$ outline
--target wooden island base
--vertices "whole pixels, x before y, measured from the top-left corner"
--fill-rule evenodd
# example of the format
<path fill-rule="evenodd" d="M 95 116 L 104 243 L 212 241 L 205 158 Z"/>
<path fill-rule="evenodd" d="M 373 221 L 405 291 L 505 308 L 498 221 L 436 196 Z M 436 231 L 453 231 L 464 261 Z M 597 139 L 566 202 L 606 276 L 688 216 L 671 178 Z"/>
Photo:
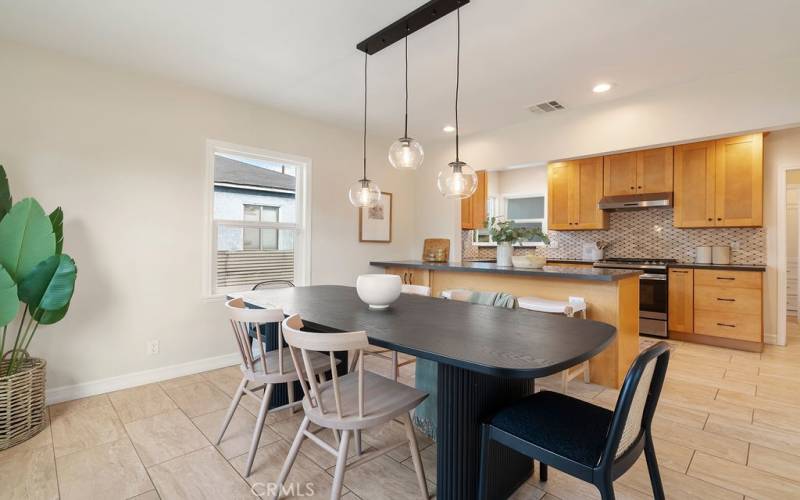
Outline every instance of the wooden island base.
<path fill-rule="evenodd" d="M 510 293 L 518 297 L 530 295 L 553 300 L 566 300 L 571 296 L 584 298 L 588 305 L 587 315 L 589 319 L 603 322 L 617 327 L 617 336 L 610 346 L 590 361 L 591 382 L 613 388 L 620 388 L 629 367 L 639 352 L 639 277 L 635 275 L 611 281 L 599 281 L 558 277 L 546 277 L 484 272 L 470 272 L 398 267 L 386 267 L 385 273 L 397 274 L 407 282 L 413 275 L 413 283 L 432 287 L 432 296 L 440 296 L 442 290 L 464 288 L 479 291 L 493 291 Z"/>

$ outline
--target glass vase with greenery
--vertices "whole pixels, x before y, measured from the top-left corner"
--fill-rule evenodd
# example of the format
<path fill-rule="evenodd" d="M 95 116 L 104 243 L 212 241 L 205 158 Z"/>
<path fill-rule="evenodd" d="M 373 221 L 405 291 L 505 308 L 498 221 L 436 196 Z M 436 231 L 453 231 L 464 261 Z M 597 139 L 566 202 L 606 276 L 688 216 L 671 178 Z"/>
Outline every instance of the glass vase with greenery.
<path fill-rule="evenodd" d="M 550 241 L 548 237 L 540 228 L 528 228 L 515 225 L 514 221 L 503 217 L 500 216 L 496 217 L 491 217 L 487 219 L 487 228 L 492 240 L 498 244 L 505 243 L 512 245 L 521 241 L 528 240 L 534 237 L 538 237 L 546 246 Z"/>
<path fill-rule="evenodd" d="M 0 352 L 3 362 L 0 377 L 13 375 L 21 369 L 27 356 L 27 350 L 39 326 L 54 324 L 66 316 L 74 290 L 77 270 L 74 259 L 62 252 L 63 242 L 63 213 L 60 206 L 48 215 L 35 199 L 29 197 L 13 204 L 5 169 L 0 164 L 0 326 L 2 333 L 0 339 Z M 6 340 L 13 341 L 10 348 L 6 352 Z"/>

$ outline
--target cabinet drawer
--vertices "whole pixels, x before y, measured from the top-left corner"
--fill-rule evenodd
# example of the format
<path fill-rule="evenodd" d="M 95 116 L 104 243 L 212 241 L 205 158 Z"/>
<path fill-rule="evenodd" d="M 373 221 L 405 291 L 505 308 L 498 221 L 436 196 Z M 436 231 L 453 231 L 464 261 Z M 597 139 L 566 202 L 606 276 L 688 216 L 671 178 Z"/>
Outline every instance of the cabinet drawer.
<path fill-rule="evenodd" d="M 762 295 L 760 289 L 748 288 L 738 288 L 722 286 L 701 286 L 699 285 L 695 287 L 695 298 L 694 307 L 699 310 L 714 311 L 733 313 L 745 313 L 753 315 L 760 315 L 762 310 Z"/>
<path fill-rule="evenodd" d="M 707 285 L 711 286 L 726 287 L 742 288 L 761 289 L 762 277 L 760 272 L 715 270 L 699 269 L 695 271 L 695 286 L 702 286 Z"/>
<path fill-rule="evenodd" d="M 755 342 L 762 342 L 762 335 L 761 314 L 755 315 L 735 313 L 726 313 L 715 311 L 696 310 L 695 313 L 695 332 L 699 334 Z"/>

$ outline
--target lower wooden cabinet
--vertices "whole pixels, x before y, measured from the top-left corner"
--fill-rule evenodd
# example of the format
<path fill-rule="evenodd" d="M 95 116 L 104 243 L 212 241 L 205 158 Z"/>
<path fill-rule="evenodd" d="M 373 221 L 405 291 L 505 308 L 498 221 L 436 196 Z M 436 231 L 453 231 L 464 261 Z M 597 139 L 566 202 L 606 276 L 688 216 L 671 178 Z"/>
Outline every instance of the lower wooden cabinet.
<path fill-rule="evenodd" d="M 669 269 L 669 329 L 673 337 L 684 340 L 712 343 L 752 350 L 760 350 L 763 339 L 763 324 L 762 272 L 697 269 Z"/>
<path fill-rule="evenodd" d="M 694 331 L 694 270 L 690 269 L 670 269 L 668 276 L 669 289 L 668 290 L 668 330 L 689 333 Z"/>
<path fill-rule="evenodd" d="M 386 274 L 394 274 L 400 276 L 403 284 L 408 284 L 430 286 L 430 271 L 426 269 L 399 267 L 388 267 L 384 270 Z"/>

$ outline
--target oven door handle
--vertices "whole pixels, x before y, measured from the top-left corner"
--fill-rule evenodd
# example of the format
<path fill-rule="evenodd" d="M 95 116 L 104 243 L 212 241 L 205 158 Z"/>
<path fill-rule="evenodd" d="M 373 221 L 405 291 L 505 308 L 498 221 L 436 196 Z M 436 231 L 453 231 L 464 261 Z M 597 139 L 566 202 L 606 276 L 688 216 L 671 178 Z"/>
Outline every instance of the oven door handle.
<path fill-rule="evenodd" d="M 645 273 L 640 275 L 640 280 L 648 280 L 665 281 L 667 280 L 667 276 L 662 274 Z"/>

